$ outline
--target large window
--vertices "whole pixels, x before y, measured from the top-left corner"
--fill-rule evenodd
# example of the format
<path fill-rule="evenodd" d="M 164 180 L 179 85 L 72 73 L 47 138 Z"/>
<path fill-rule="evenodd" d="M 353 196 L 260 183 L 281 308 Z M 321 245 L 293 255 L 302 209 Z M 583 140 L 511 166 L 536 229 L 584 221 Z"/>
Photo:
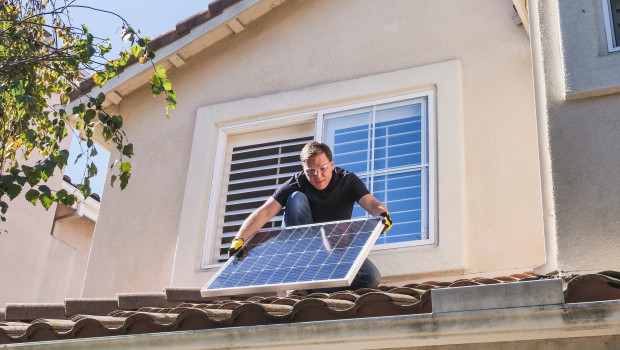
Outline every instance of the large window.
<path fill-rule="evenodd" d="M 312 129 L 315 133 L 314 138 L 328 144 L 333 150 L 335 165 L 355 173 L 361 178 L 374 196 L 387 205 L 394 222 L 393 229 L 379 237 L 375 249 L 434 243 L 432 212 L 433 176 L 431 139 L 432 119 L 429 109 L 432 104 L 432 90 L 422 93 L 316 111 L 306 114 L 303 124 L 295 117 L 282 118 L 294 125 L 280 124 L 272 129 L 258 121 L 246 126 L 228 126 L 234 130 L 241 128 L 244 132 L 232 133 L 226 139 L 225 161 L 221 190 L 215 189 L 219 200 L 211 202 L 217 213 L 217 241 L 212 248 L 214 252 L 212 263 L 219 263 L 228 259 L 226 251 L 244 220 L 270 197 L 277 188 L 302 168 L 299 159 L 299 154 L 304 144 L 313 139 Z M 282 216 L 279 212 L 265 227 L 280 227 Z M 369 214 L 356 204 L 353 213 L 353 218 L 365 217 Z"/>
<path fill-rule="evenodd" d="M 373 102 L 363 105 L 347 106 L 319 113 L 319 124 L 322 128 L 316 135 L 333 149 L 335 165 L 356 173 L 364 182 L 373 195 L 387 206 L 394 221 L 394 226 L 390 231 L 382 235 L 377 242 L 379 249 L 405 245 L 426 244 L 433 242 L 430 218 L 432 187 L 429 151 L 429 93 L 422 96 L 408 96 Z M 369 215 L 356 204 L 353 214 L 353 218 L 362 217 Z"/>

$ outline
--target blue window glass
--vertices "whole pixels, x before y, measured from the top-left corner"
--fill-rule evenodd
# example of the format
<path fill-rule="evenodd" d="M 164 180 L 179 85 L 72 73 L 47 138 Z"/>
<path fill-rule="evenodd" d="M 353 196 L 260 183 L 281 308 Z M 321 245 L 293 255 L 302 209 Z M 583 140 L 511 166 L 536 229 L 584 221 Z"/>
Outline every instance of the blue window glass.
<path fill-rule="evenodd" d="M 373 195 L 388 207 L 394 224 L 391 230 L 379 237 L 377 244 L 402 243 L 429 239 L 428 220 L 429 205 L 428 198 L 429 187 L 428 136 L 428 122 L 427 99 L 423 97 L 414 99 L 378 104 L 352 110 L 346 110 L 324 115 L 322 140 L 332 148 L 335 165 L 355 173 L 362 179 Z M 353 218 L 368 217 L 367 212 L 356 204 L 353 211 Z"/>

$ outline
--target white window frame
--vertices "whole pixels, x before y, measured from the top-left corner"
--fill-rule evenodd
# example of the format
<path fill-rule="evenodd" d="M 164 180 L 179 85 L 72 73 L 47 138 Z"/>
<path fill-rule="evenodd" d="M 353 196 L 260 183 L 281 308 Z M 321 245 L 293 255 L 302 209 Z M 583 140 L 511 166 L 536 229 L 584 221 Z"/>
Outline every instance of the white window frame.
<path fill-rule="evenodd" d="M 422 119 L 426 121 L 427 139 L 423 139 L 423 146 L 428 145 L 428 149 L 424 148 L 422 153 L 427 152 L 426 154 L 428 165 L 428 191 L 424 194 L 427 198 L 427 209 L 428 239 L 375 245 L 373 246 L 373 250 L 381 250 L 424 245 L 433 245 L 436 243 L 435 216 L 435 195 L 436 191 L 435 162 L 435 113 L 434 109 L 435 103 L 433 90 L 426 90 L 420 92 L 377 100 L 370 101 L 332 108 L 317 111 L 317 117 L 315 137 L 316 140 L 323 141 L 323 130 L 324 116 L 333 113 L 389 103 L 422 98 L 426 98 L 426 116 Z"/>
<path fill-rule="evenodd" d="M 314 123 L 315 133 L 315 139 L 321 140 L 324 115 L 331 113 L 375 105 L 412 99 L 421 98 L 427 98 L 427 129 L 429 150 L 427 155 L 429 164 L 428 185 L 428 233 L 429 239 L 378 245 L 374 246 L 372 250 L 379 250 L 422 245 L 431 245 L 436 243 L 435 220 L 435 155 L 435 143 L 434 132 L 435 126 L 434 107 L 435 103 L 433 90 L 426 90 L 420 92 L 330 108 L 317 110 L 306 113 L 225 125 L 218 128 L 218 135 L 212 182 L 207 217 L 205 237 L 201 265 L 202 270 L 224 265 L 216 261 L 218 256 L 215 252 L 221 241 L 221 235 L 209 235 L 209 232 L 217 232 L 221 211 L 223 206 L 223 187 L 226 162 L 226 157 L 229 137 L 235 135 L 256 132 L 278 128 L 310 123 Z"/>
<path fill-rule="evenodd" d="M 601 0 L 602 2 L 603 14 L 604 22 L 606 33 L 608 52 L 615 52 L 620 51 L 620 43 L 616 43 L 615 34 L 615 30 L 612 25 L 613 25 L 613 19 L 610 0 Z"/>

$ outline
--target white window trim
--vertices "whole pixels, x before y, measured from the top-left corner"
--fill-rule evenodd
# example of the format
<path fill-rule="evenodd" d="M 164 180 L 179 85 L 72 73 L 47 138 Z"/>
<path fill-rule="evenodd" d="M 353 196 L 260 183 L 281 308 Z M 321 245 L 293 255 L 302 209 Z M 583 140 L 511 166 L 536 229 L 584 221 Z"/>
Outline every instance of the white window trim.
<path fill-rule="evenodd" d="M 604 17 L 604 22 L 606 33 L 607 42 L 608 48 L 608 52 L 615 52 L 620 51 L 620 44 L 615 42 L 614 28 L 612 28 L 613 18 L 611 11 L 611 5 L 609 0 L 602 0 L 602 5 Z"/>
<path fill-rule="evenodd" d="M 410 94 L 395 96 L 383 99 L 370 101 L 326 109 L 318 110 L 315 132 L 315 140 L 323 141 L 323 131 L 324 115 L 376 105 L 413 99 L 422 98 L 427 98 L 427 115 L 426 115 L 428 139 L 422 144 L 429 145 L 427 156 L 428 168 L 428 191 L 427 195 L 428 203 L 428 239 L 395 243 L 381 244 L 373 246 L 372 250 L 382 250 L 406 247 L 426 245 L 433 245 L 437 242 L 436 237 L 437 233 L 435 229 L 435 204 L 436 182 L 435 171 L 436 165 L 434 161 L 436 149 L 435 144 L 435 107 L 434 90 L 426 90 Z"/>
<path fill-rule="evenodd" d="M 209 269 L 215 267 L 220 267 L 224 263 L 213 263 L 217 260 L 214 254 L 216 247 L 220 245 L 219 235 L 214 237 L 208 232 L 216 232 L 221 209 L 222 194 L 224 190 L 221 185 L 224 179 L 226 159 L 228 140 L 230 136 L 241 134 L 309 123 L 314 123 L 316 117 L 316 113 L 304 113 L 295 115 L 264 119 L 221 126 L 218 131 L 212 181 L 208 209 L 205 235 L 201 265 L 201 269 Z"/>

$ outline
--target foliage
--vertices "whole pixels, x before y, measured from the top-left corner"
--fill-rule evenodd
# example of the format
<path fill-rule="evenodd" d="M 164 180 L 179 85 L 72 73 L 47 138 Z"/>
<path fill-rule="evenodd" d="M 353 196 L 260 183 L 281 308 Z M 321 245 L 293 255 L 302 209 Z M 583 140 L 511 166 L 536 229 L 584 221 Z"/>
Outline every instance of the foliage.
<path fill-rule="evenodd" d="M 91 194 L 90 180 L 99 171 L 91 159 L 96 153 L 93 139 L 97 133 L 106 141 L 114 144 L 120 156 L 115 174 L 111 178 L 111 186 L 119 179 L 121 189 L 125 188 L 131 175 L 131 166 L 127 159 L 133 155 L 133 145 L 127 142 L 122 116 L 110 114 L 104 108 L 105 95 L 101 93 L 97 96 L 84 95 L 79 99 L 79 84 L 86 79 L 92 79 L 101 88 L 119 73 L 124 65 L 137 61 L 142 64 L 150 63 L 155 71 L 150 80 L 153 97 L 165 93 L 167 105 L 165 115 L 169 118 L 169 109 L 175 108 L 176 96 L 163 66 L 156 66 L 151 62 L 156 53 L 149 48 L 150 38 L 141 36 L 123 18 L 114 13 L 80 5 L 73 0 L 7 0 L 0 0 L 0 219 L 5 222 L 8 202 L 22 195 L 34 205 L 41 203 L 47 210 L 55 201 L 71 206 L 76 200 L 76 196 L 64 190 L 53 190 L 44 184 L 57 168 L 62 169 L 67 163 L 69 151 L 61 148 L 61 141 L 76 130 L 87 145 L 77 157 L 86 157 L 85 177 L 78 188 L 86 198 Z M 76 8 L 85 8 L 95 12 L 103 12 L 118 17 L 123 23 L 123 39 L 131 43 L 130 51 L 121 51 L 117 58 L 109 60 L 106 56 L 112 48 L 109 40 L 95 37 L 85 25 L 73 26 L 69 12 Z M 67 107 L 55 109 L 50 101 L 57 98 L 63 106 L 73 106 L 69 111 Z M 90 77 L 85 77 L 83 71 L 97 72 Z"/>

